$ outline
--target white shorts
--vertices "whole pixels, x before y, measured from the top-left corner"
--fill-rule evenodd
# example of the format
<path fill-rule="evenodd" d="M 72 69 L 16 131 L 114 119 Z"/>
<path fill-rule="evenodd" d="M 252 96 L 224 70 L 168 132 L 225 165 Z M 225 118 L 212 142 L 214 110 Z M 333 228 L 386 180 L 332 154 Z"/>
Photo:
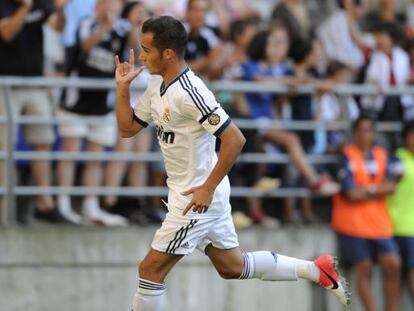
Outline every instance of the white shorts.
<path fill-rule="evenodd" d="M 62 119 L 59 126 L 59 132 L 62 137 L 75 138 L 85 138 L 92 142 L 103 146 L 110 147 L 114 146 L 117 140 L 117 134 L 115 117 L 113 113 L 110 113 L 106 115 L 94 117 L 102 120 L 102 124 L 88 124 L 85 116 L 63 110 L 58 110 L 57 116 Z"/>
<path fill-rule="evenodd" d="M 155 250 L 168 254 L 179 255 L 187 255 L 192 253 L 196 248 L 203 252 L 210 243 L 215 247 L 221 249 L 231 249 L 239 246 L 238 239 L 234 226 L 230 212 L 227 212 L 219 217 L 213 218 L 191 218 L 184 216 L 179 216 L 169 213 L 162 224 L 161 228 L 156 231 L 151 247 Z"/>
<path fill-rule="evenodd" d="M 53 114 L 53 105 L 48 91 L 43 89 L 18 88 L 12 90 L 10 93 L 11 107 L 12 113 L 14 117 L 19 116 L 23 114 L 28 116 L 43 117 L 51 117 Z M 55 135 L 52 124 L 24 124 L 22 127 L 24 132 L 24 136 L 27 142 L 31 144 L 40 144 L 49 145 L 53 143 L 55 139 Z M 6 105 L 3 91 L 0 87 L 0 116 L 6 116 Z M 5 134 L 5 124 L 0 126 L 1 130 L 0 131 Z M 14 132 L 17 133 L 17 127 Z"/>

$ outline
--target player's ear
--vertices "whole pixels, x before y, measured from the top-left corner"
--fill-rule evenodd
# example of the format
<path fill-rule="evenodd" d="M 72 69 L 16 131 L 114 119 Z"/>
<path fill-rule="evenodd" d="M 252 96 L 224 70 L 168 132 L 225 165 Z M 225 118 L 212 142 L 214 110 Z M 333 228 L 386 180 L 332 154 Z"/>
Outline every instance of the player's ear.
<path fill-rule="evenodd" d="M 165 49 L 164 52 L 164 58 L 168 59 L 166 60 L 170 60 L 172 59 L 174 55 L 174 51 L 171 49 Z"/>

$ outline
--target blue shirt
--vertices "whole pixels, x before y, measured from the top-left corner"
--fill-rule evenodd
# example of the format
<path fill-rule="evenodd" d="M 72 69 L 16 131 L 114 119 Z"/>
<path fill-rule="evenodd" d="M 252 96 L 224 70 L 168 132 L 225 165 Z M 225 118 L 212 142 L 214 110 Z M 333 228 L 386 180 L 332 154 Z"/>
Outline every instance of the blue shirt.
<path fill-rule="evenodd" d="M 248 61 L 242 65 L 242 79 L 246 81 L 255 81 L 255 77 L 259 76 L 278 77 L 286 76 L 289 72 L 289 68 L 285 64 L 281 64 L 276 66 L 268 67 L 270 66 L 265 66 L 253 61 Z M 254 119 L 259 118 L 273 118 L 273 112 L 272 108 L 273 98 L 273 94 L 269 93 L 247 93 L 246 97 L 249 107 L 250 113 L 250 117 Z"/>
<path fill-rule="evenodd" d="M 72 47 L 76 44 L 77 40 L 77 33 L 80 22 L 86 17 L 93 15 L 95 7 L 96 0 L 71 0 L 65 7 L 64 11 L 65 13 L 66 21 L 62 36 L 63 36 L 63 43 L 65 47 Z"/>

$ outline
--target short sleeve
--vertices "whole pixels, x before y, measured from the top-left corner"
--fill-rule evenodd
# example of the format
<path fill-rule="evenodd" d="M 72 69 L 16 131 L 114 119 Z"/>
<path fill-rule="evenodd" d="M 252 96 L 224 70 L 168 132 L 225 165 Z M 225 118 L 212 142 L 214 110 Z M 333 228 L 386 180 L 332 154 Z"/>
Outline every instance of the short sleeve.
<path fill-rule="evenodd" d="M 182 85 L 186 93 L 186 95 L 183 100 L 182 113 L 189 118 L 195 120 L 208 132 L 218 137 L 231 123 L 231 119 L 221 106 L 215 99 L 214 93 L 205 88 L 201 88 L 186 86 L 184 80 Z"/>
<path fill-rule="evenodd" d="M 133 106 L 134 118 L 139 124 L 145 128 L 146 127 L 152 122 L 151 112 L 150 105 L 150 91 L 147 87 L 147 89 L 144 93 L 138 100 L 137 104 L 135 104 L 134 108 Z"/>

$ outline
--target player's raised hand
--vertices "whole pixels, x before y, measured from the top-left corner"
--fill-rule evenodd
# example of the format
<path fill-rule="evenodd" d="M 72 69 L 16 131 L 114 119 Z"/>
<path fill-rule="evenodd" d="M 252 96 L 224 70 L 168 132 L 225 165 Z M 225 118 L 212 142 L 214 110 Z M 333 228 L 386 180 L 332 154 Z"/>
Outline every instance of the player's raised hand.
<path fill-rule="evenodd" d="M 183 212 L 183 215 L 186 215 L 191 208 L 194 212 L 203 213 L 207 212 L 208 209 L 212 201 L 214 192 L 214 189 L 201 185 L 203 186 L 194 187 L 188 190 L 181 193 L 182 195 L 187 196 L 191 194 L 193 195 L 192 198 L 191 202 L 187 205 Z"/>
<path fill-rule="evenodd" d="M 135 70 L 134 51 L 132 48 L 130 51 L 130 58 L 129 62 L 125 62 L 121 63 L 117 54 L 115 57 L 115 62 L 116 68 L 115 73 L 115 77 L 117 84 L 130 84 L 144 69 L 144 67 L 140 67 L 139 69 Z"/>

